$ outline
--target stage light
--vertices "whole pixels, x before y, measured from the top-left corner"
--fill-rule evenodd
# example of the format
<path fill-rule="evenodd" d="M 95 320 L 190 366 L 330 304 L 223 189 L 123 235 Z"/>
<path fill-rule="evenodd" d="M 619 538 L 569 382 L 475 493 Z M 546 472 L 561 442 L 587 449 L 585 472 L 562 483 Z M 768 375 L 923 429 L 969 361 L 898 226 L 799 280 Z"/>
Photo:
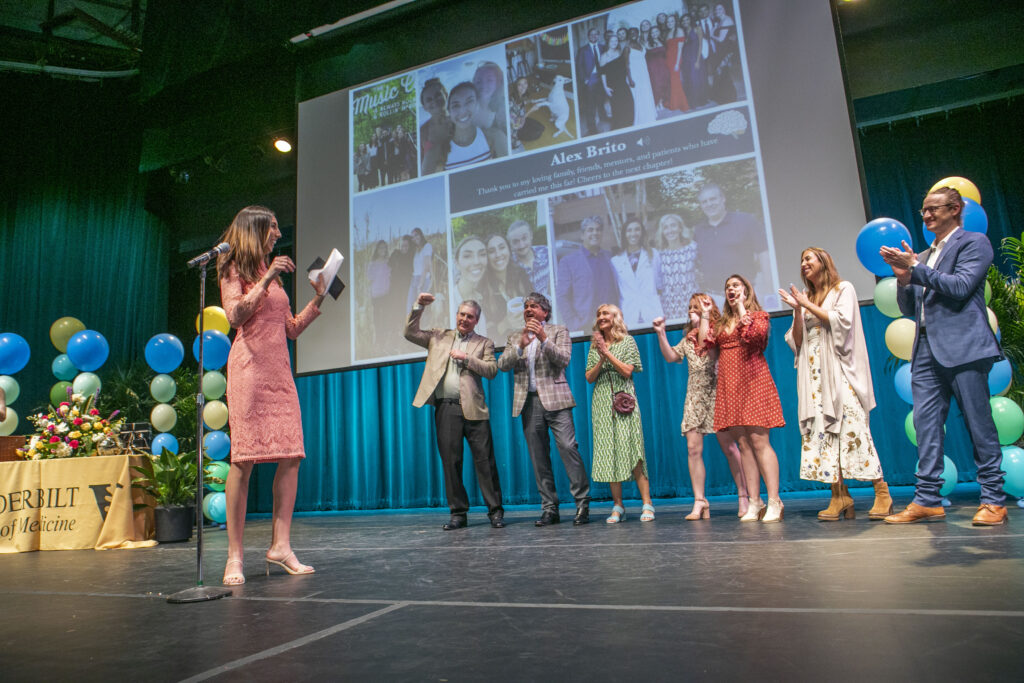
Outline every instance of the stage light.
<path fill-rule="evenodd" d="M 287 153 L 291 151 L 292 147 L 291 143 L 287 140 L 283 138 L 277 138 L 274 142 L 274 146 L 279 152 L 283 153 Z"/>

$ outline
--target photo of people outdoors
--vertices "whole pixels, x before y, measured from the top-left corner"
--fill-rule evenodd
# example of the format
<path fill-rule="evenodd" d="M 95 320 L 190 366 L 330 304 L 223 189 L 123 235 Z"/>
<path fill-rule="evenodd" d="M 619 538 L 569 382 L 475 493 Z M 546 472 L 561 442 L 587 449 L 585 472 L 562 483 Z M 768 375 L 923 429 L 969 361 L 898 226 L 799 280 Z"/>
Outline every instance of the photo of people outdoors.
<path fill-rule="evenodd" d="M 420 292 L 431 292 L 442 305 L 430 307 L 424 315 L 424 326 L 448 326 L 447 220 L 442 206 L 433 199 L 444 192 L 442 179 L 436 178 L 407 184 L 396 188 L 360 195 L 353 199 L 353 223 L 350 230 L 352 282 L 354 305 L 354 349 L 356 360 L 393 357 L 417 352 L 417 347 L 403 339 L 401 332 L 413 303 Z"/>
<path fill-rule="evenodd" d="M 557 252 L 555 284 L 557 319 L 575 332 L 591 330 L 599 303 L 615 303 L 621 310 L 628 329 L 648 327 L 655 318 L 664 317 L 669 323 L 686 321 L 690 296 L 701 290 L 724 300 L 722 284 L 731 271 L 751 272 L 755 287 L 761 299 L 772 302 L 777 285 L 774 280 L 755 161 L 751 159 L 710 165 L 669 174 L 590 189 L 547 199 Z"/>
<path fill-rule="evenodd" d="M 420 150 L 420 165 L 423 175 L 465 168 L 487 160 L 507 156 L 509 150 L 505 72 L 506 56 L 503 46 L 497 45 L 445 62 L 424 67 L 419 73 L 419 115 L 421 136 L 425 141 Z"/>
<path fill-rule="evenodd" d="M 513 153 L 523 152 L 577 139 L 576 120 L 576 97 L 573 86 L 571 56 L 567 27 L 562 27 L 507 43 L 505 47 L 509 87 L 509 120 Z"/>
<path fill-rule="evenodd" d="M 415 75 L 407 74 L 354 92 L 352 98 L 352 146 L 353 192 L 360 192 L 417 178 L 416 148 Z"/>
<path fill-rule="evenodd" d="M 523 298 L 535 291 L 547 295 L 550 290 L 550 262 L 546 225 L 538 223 L 538 202 L 531 201 L 474 214 L 453 217 L 451 221 L 454 265 L 453 272 L 454 282 L 453 303 L 472 299 L 480 304 L 481 312 L 476 328 L 477 332 L 501 344 L 511 331 L 523 328 Z"/>
<path fill-rule="evenodd" d="M 736 23 L 733 3 L 701 3 L 678 0 L 644 0 L 623 6 L 572 25 L 576 81 L 580 104 L 580 119 L 583 135 L 592 135 L 653 122 L 701 109 L 737 101 L 745 97 Z"/>

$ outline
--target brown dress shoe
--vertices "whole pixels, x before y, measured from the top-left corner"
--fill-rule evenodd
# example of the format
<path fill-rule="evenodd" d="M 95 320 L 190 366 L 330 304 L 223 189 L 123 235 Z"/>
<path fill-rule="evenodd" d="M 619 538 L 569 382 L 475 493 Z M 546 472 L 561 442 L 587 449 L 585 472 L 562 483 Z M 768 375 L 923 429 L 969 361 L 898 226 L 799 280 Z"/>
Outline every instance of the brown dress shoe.
<path fill-rule="evenodd" d="M 974 516 L 972 520 L 972 525 L 977 526 L 993 526 L 1005 524 L 1008 520 L 1008 514 L 1005 506 L 1001 506 L 987 503 L 980 505 L 978 511 Z"/>
<path fill-rule="evenodd" d="M 906 524 L 924 521 L 935 521 L 945 519 L 945 511 L 943 507 L 924 507 L 912 502 L 903 511 L 885 517 L 884 522 L 892 524 Z"/>

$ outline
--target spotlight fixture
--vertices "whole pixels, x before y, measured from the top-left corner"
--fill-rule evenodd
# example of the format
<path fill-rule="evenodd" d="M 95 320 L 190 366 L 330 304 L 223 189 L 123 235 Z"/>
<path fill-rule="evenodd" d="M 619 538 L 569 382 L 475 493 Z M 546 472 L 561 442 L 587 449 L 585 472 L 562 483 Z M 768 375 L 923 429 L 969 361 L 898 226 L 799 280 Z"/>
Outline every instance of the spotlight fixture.
<path fill-rule="evenodd" d="M 283 138 L 278 138 L 274 140 L 274 146 L 279 152 L 284 153 L 289 153 L 292 149 L 292 145 L 287 139 Z"/>

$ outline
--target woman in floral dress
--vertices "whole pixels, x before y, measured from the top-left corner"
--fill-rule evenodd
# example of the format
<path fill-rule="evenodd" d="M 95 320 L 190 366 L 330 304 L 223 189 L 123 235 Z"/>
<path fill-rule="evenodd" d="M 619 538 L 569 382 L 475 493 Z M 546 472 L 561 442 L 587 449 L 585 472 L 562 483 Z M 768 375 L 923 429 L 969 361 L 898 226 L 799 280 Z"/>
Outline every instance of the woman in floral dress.
<path fill-rule="evenodd" d="M 825 250 L 810 246 L 801 254 L 801 276 L 807 290 L 801 292 L 792 285 L 789 291 L 779 290 L 780 298 L 794 309 L 794 321 L 785 338 L 796 355 L 800 426 L 802 435 L 801 478 L 831 484 L 830 506 L 818 513 L 819 520 L 837 521 L 843 516 L 854 518 L 854 502 L 844 483 L 845 479 L 869 480 L 874 483 L 875 499 L 868 518 L 879 520 L 892 513 L 892 502 L 870 431 L 869 412 L 875 405 L 869 364 L 856 291 L 851 283 L 840 279 L 832 258 Z"/>
<path fill-rule="evenodd" d="M 763 352 L 767 345 L 770 323 L 768 314 L 762 310 L 752 287 L 745 277 L 735 274 L 726 279 L 723 314 L 712 329 L 710 322 L 711 304 L 703 301 L 697 344 L 704 353 L 717 346 L 719 358 L 714 421 L 715 431 L 728 430 L 736 440 L 741 453 L 750 504 L 741 522 L 780 522 L 783 517 L 783 504 L 779 496 L 779 468 L 777 456 L 769 441 L 769 429 L 785 425 L 777 390 Z M 759 479 L 763 478 L 768 496 L 767 508 L 761 500 Z"/>
<path fill-rule="evenodd" d="M 618 523 L 626 518 L 622 495 L 622 482 L 635 479 L 643 501 L 642 521 L 653 521 L 655 511 L 651 498 L 645 459 L 641 417 L 638 405 L 630 414 L 618 413 L 613 406 L 613 395 L 617 392 L 625 392 L 635 397 L 635 388 L 631 379 L 633 373 L 642 371 L 641 359 L 634 339 L 627 332 L 620 308 L 611 304 L 602 304 L 597 310 L 595 327 L 587 362 L 586 380 L 594 385 L 592 403 L 593 449 L 592 479 L 596 482 L 609 482 L 614 504 L 612 514 L 606 519 L 608 523 Z"/>
<path fill-rule="evenodd" d="M 690 324 L 684 329 L 684 336 L 676 346 L 670 346 L 667 339 L 664 317 L 655 319 L 652 324 L 658 336 L 659 346 L 665 360 L 670 363 L 688 361 L 689 370 L 681 431 L 687 442 L 688 466 L 694 494 L 694 508 L 684 519 L 691 521 L 710 518 L 710 507 L 705 495 L 706 472 L 702 456 L 705 435 L 714 433 L 714 411 L 716 392 L 717 353 L 699 353 L 696 345 L 703 300 L 711 301 L 710 321 L 713 326 L 720 316 L 717 306 L 706 294 L 699 293 L 692 296 L 689 305 Z M 726 430 L 716 434 L 720 446 L 726 458 L 737 487 L 739 505 L 738 516 L 742 517 L 749 508 L 740 454 L 735 441 Z"/>
<path fill-rule="evenodd" d="M 228 553 L 223 582 L 226 586 L 243 584 L 243 540 L 248 484 L 253 467 L 257 462 L 277 462 L 273 486 L 272 542 L 265 556 L 268 571 L 272 563 L 290 574 L 312 574 L 313 568 L 298 561 L 290 545 L 290 529 L 297 488 L 297 478 L 300 461 L 305 457 L 299 404 L 286 341 L 297 337 L 320 313 L 319 307 L 327 290 L 322 278 L 314 286 L 316 295 L 298 316 L 293 316 L 278 274 L 295 272 L 295 265 L 287 255 L 266 262 L 281 233 L 274 213 L 261 206 L 249 206 L 239 212 L 219 241 L 231 244 L 231 251 L 218 257 L 217 268 L 222 304 L 229 322 L 236 332 L 227 363 L 227 393 L 232 444 L 230 469 L 226 481 Z"/>

